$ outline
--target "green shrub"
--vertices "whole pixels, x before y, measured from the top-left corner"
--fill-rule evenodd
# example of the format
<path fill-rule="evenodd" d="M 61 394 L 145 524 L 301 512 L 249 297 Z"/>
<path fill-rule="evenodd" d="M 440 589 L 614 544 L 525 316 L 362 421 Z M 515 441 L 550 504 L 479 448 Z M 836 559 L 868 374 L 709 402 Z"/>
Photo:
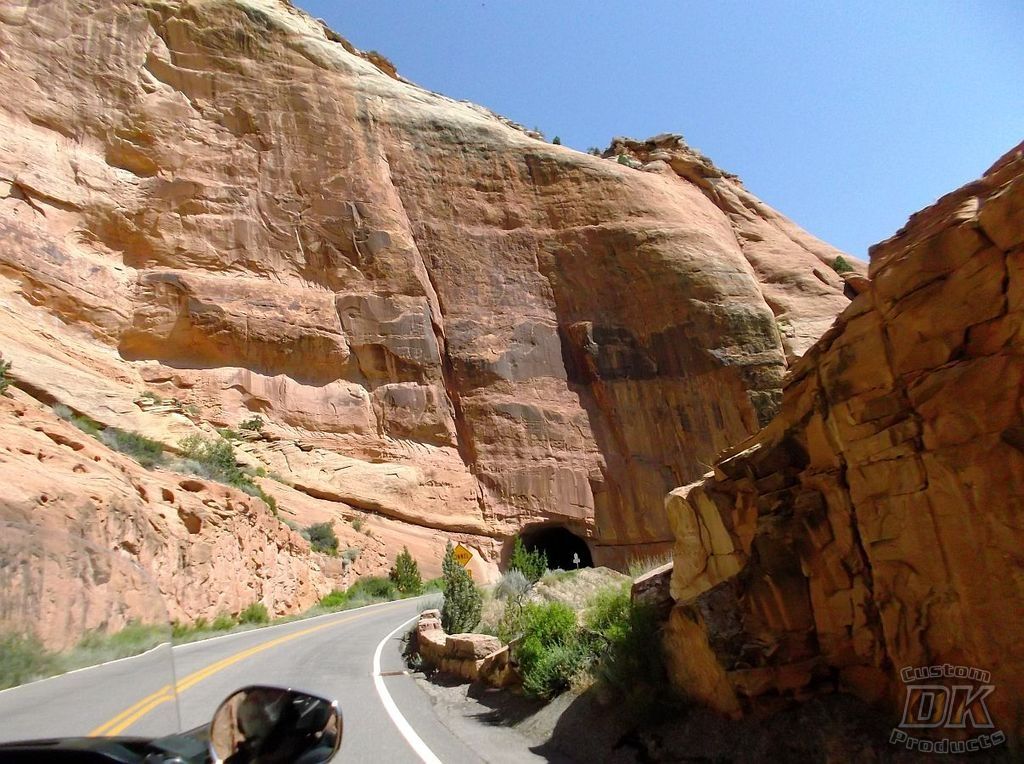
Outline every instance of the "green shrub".
<path fill-rule="evenodd" d="M 663 660 L 657 612 L 646 604 L 631 602 L 628 584 L 603 590 L 590 602 L 582 629 L 572 608 L 562 603 L 520 604 L 510 596 L 499 630 L 499 637 L 508 642 L 517 638 L 514 649 L 523 679 L 524 692 L 534 697 L 549 698 L 568 688 L 576 677 L 588 672 L 618 697 L 626 711 L 639 717 L 651 713 L 654 705 L 665 705 L 672 699 Z"/>
<path fill-rule="evenodd" d="M 113 427 L 109 427 L 97 434 L 97 438 L 111 449 L 127 454 L 140 463 L 144 467 L 149 468 L 159 463 L 163 455 L 163 445 L 140 434 Z"/>
<path fill-rule="evenodd" d="M 567 644 L 557 644 L 546 647 L 539 647 L 536 640 L 526 639 L 520 645 L 517 653 L 523 678 L 523 689 L 525 694 L 533 697 L 550 698 L 569 688 L 575 678 L 583 674 L 592 657 L 582 644 L 578 641 Z"/>
<path fill-rule="evenodd" d="M 356 582 L 348 591 L 350 600 L 358 599 L 390 601 L 398 598 L 398 591 L 393 582 L 388 578 L 377 576 L 358 578 Z"/>
<path fill-rule="evenodd" d="M 269 623 L 269 614 L 265 605 L 261 602 L 255 602 L 242 611 L 238 617 L 239 624 L 264 624 Z"/>
<path fill-rule="evenodd" d="M 508 566 L 508 570 L 519 570 L 531 584 L 537 582 L 548 569 L 546 553 L 540 549 L 528 551 L 523 543 L 521 537 L 517 536 L 514 541 L 513 552 L 510 558 Z"/>
<path fill-rule="evenodd" d="M 556 135 L 553 139 L 552 142 L 553 145 L 561 145 L 562 143 L 560 137 Z"/>
<path fill-rule="evenodd" d="M 332 590 L 331 592 L 320 599 L 319 604 L 321 607 L 328 608 L 339 608 L 347 602 L 348 598 L 348 592 L 341 590 Z"/>
<path fill-rule="evenodd" d="M 209 627 L 215 631 L 226 631 L 234 628 L 237 624 L 236 620 L 229 614 L 225 613 L 220 613 L 214 620 Z"/>
<path fill-rule="evenodd" d="M 185 457 L 205 467 L 211 471 L 211 476 L 227 482 L 243 476 L 237 464 L 232 445 L 226 440 L 208 440 L 197 434 L 193 434 L 180 441 L 180 447 Z"/>
<path fill-rule="evenodd" d="M 577 631 L 577 623 L 575 611 L 565 603 L 559 602 L 548 602 L 544 603 L 529 603 L 524 607 L 523 616 L 524 636 L 538 639 L 543 644 L 548 645 L 557 643 L 566 644 L 573 640 Z"/>
<path fill-rule="evenodd" d="M 628 156 L 624 154 L 619 154 L 617 157 L 617 162 L 622 165 L 630 166 L 630 160 Z"/>
<path fill-rule="evenodd" d="M 172 621 L 172 639 L 179 640 L 184 637 L 210 629 L 208 622 L 204 617 L 199 617 L 190 625 L 176 621 Z"/>
<path fill-rule="evenodd" d="M 364 521 L 360 518 L 356 517 L 351 522 L 352 528 L 357 532 L 361 532 L 364 526 Z"/>
<path fill-rule="evenodd" d="M 522 610 L 522 639 L 514 649 L 523 679 L 523 691 L 530 696 L 548 698 L 568 688 L 574 678 L 583 672 L 593 659 L 594 651 L 580 633 L 577 625 L 575 612 L 568 606 L 559 602 L 540 604 L 528 603 Z"/>
<path fill-rule="evenodd" d="M 833 269 L 837 274 L 842 274 L 854 271 L 853 267 L 842 255 L 838 255 L 834 260 L 832 264 Z"/>
<path fill-rule="evenodd" d="M 302 535 L 308 539 L 313 550 L 319 552 L 332 555 L 338 555 L 339 540 L 333 528 L 333 524 L 329 522 L 324 522 L 308 526 L 302 531 Z"/>
<path fill-rule="evenodd" d="M 44 649 L 39 641 L 34 638 L 12 633 L 0 635 L 0 690 L 11 688 L 39 678 L 49 676 L 60 672 L 59 662 L 56 656 Z"/>
<path fill-rule="evenodd" d="M 425 582 L 423 587 L 424 593 L 433 592 L 443 592 L 444 585 L 444 581 L 443 577 L 439 577 L 430 579 Z"/>
<path fill-rule="evenodd" d="M 600 157 L 603 153 L 600 148 L 594 147 L 588 148 L 586 153 L 595 156 Z"/>
<path fill-rule="evenodd" d="M 448 634 L 471 632 L 481 620 L 483 597 L 466 570 L 455 559 L 453 545 L 449 542 L 442 562 L 444 594 L 444 601 L 441 613 L 442 627 Z"/>
<path fill-rule="evenodd" d="M 168 632 L 166 624 L 144 624 L 131 619 L 120 631 L 110 633 L 100 630 L 89 631 L 81 639 L 70 656 L 66 657 L 69 665 L 81 666 L 92 665 L 111 660 L 139 654 L 167 640 Z"/>
<path fill-rule="evenodd" d="M 654 704 L 661 704 L 670 694 L 659 632 L 660 626 L 656 611 L 650 605 L 630 601 L 629 584 L 600 591 L 590 606 L 586 620 L 586 627 L 601 638 L 600 659 L 594 667 L 595 678 L 617 693 L 622 699 L 627 710 L 637 716 L 646 716 Z"/>
<path fill-rule="evenodd" d="M 608 638 L 618 635 L 626 627 L 631 607 L 629 591 L 631 585 L 627 583 L 620 586 L 614 586 L 606 588 L 598 592 L 589 604 L 585 621 L 587 628 L 599 633 Z"/>
<path fill-rule="evenodd" d="M 319 607 L 330 610 L 347 609 L 377 602 L 394 600 L 399 598 L 399 593 L 393 582 L 387 578 L 377 576 L 358 578 L 355 583 L 347 590 L 334 590 L 319 601 Z"/>
<path fill-rule="evenodd" d="M 0 395 L 4 395 L 11 383 L 8 377 L 8 373 L 12 366 L 11 362 L 5 361 L 0 356 Z"/>
<path fill-rule="evenodd" d="M 354 563 L 358 558 L 362 550 L 356 547 L 349 547 L 342 552 L 341 556 L 347 563 Z"/>
<path fill-rule="evenodd" d="M 394 565 L 389 572 L 389 578 L 394 584 L 398 591 L 404 595 L 419 595 L 423 589 L 423 582 L 416 562 L 408 551 L 407 547 L 403 547 L 402 551 L 397 557 Z"/>
<path fill-rule="evenodd" d="M 261 432 L 264 426 L 264 420 L 259 416 L 254 414 L 254 416 L 240 423 L 239 427 L 242 429 L 254 432 Z"/>

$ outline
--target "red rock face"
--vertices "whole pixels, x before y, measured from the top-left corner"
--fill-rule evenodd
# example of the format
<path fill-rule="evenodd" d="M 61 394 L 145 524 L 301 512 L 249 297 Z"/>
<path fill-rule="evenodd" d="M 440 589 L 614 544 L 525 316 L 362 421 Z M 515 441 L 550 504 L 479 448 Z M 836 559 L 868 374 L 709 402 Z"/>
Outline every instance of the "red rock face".
<path fill-rule="evenodd" d="M 89 566 L 81 567 L 71 555 L 62 569 L 59 558 L 49 561 L 44 578 L 50 589 L 47 595 L 33 598 L 30 622 L 43 629 L 36 635 L 53 647 L 69 647 L 88 629 L 117 630 L 134 617 L 149 622 L 171 619 L 215 618 L 220 613 L 237 613 L 255 602 L 263 602 L 271 613 L 278 615 L 306 609 L 334 587 L 346 584 L 342 562 L 322 555 L 310 555 L 307 542 L 272 515 L 262 501 L 218 482 L 164 470 L 147 471 L 129 457 L 106 448 L 97 440 L 56 417 L 19 391 L 13 400 L 0 397 L 0 469 L 5 475 L 1 519 L 65 532 L 130 558 L 151 574 L 164 599 L 165 613 L 151 603 L 137 601 L 139 594 L 152 595 L 152 586 L 111 593 L 103 576 L 94 574 L 96 586 L 87 585 Z M 109 585 L 115 587 L 130 580 L 124 576 Z"/>
<path fill-rule="evenodd" d="M 838 686 L 870 699 L 902 703 L 899 671 L 906 666 L 967 665 L 991 672 L 996 689 L 988 706 L 1004 731 L 1020 727 L 1019 705 L 1024 689 L 1024 580 L 1021 576 L 1022 502 L 1024 491 L 1024 143 L 1002 158 L 986 175 L 912 217 L 905 229 L 872 250 L 871 282 L 787 376 L 780 415 L 758 435 L 727 452 L 705 479 L 672 492 L 666 505 L 677 536 L 672 592 L 675 602 L 668 637 L 675 678 L 682 687 L 722 711 L 736 713 L 766 693 L 801 693 L 822 685 Z"/>
<path fill-rule="evenodd" d="M 267 423 L 262 437 L 238 446 L 241 458 L 281 478 L 281 516 L 300 522 L 371 516 L 392 522 L 386 544 L 373 552 L 391 558 L 405 536 L 423 565 L 436 565 L 448 536 L 473 545 L 482 576 L 494 572 L 504 539 L 531 523 L 561 523 L 590 541 L 598 563 L 618 563 L 672 543 L 661 500 L 666 490 L 699 477 L 716 452 L 757 430 L 776 410 L 782 373 L 846 302 L 843 282 L 828 266 L 838 253 L 799 230 L 671 135 L 626 146 L 632 166 L 545 143 L 479 107 L 422 90 L 381 69 L 312 19 L 283 2 L 90 2 L 6 5 L 0 12 L 0 237 L 0 345 L 20 386 L 45 403 L 62 402 L 103 424 L 138 431 L 172 446 L 190 433 L 237 425 L 257 412 Z M 141 409 L 136 402 L 143 390 L 180 401 L 185 410 Z"/>

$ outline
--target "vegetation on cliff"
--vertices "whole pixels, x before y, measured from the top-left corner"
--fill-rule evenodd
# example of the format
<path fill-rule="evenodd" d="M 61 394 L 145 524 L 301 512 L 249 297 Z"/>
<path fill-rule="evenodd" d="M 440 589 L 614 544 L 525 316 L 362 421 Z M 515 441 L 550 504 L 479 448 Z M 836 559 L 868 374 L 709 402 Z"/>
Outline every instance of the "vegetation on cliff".
<path fill-rule="evenodd" d="M 319 552 L 331 555 L 338 555 L 339 540 L 334 530 L 332 522 L 323 522 L 310 525 L 302 530 L 301 534 L 308 540 L 313 551 Z"/>
<path fill-rule="evenodd" d="M 5 394 L 11 382 L 8 376 L 12 363 L 4 360 L 0 356 L 0 395 Z"/>

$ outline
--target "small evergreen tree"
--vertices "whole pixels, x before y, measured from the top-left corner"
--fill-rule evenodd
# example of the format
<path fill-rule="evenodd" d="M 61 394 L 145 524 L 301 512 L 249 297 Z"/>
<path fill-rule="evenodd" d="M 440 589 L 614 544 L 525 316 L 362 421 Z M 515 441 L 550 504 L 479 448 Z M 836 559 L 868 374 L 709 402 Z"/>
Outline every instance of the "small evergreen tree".
<path fill-rule="evenodd" d="M 334 530 L 332 522 L 324 522 L 308 526 L 302 531 L 302 535 L 306 537 L 314 551 L 332 555 L 337 555 L 339 544 L 339 540 Z"/>
<path fill-rule="evenodd" d="M 395 585 L 399 592 L 405 595 L 419 595 L 423 589 L 423 582 L 416 562 L 408 551 L 407 547 L 403 547 L 402 551 L 397 557 L 394 564 L 389 573 L 389 578 Z"/>
<path fill-rule="evenodd" d="M 531 584 L 536 582 L 548 571 L 547 554 L 542 550 L 538 549 L 531 551 L 526 549 L 520 536 L 516 536 L 514 543 L 513 551 L 509 563 L 509 570 L 518 570 L 528 579 Z"/>
<path fill-rule="evenodd" d="M 482 611 L 482 595 L 473 582 L 469 574 L 455 559 L 453 546 L 450 541 L 446 547 L 445 556 L 442 563 L 444 583 L 444 601 L 441 614 L 442 626 L 447 633 L 460 633 L 469 632 L 479 624 Z"/>
<path fill-rule="evenodd" d="M 442 561 L 442 590 L 446 591 L 448 581 L 454 578 L 457 572 L 457 569 L 461 567 L 455 559 L 454 554 L 454 545 L 449 541 L 446 546 L 445 554 Z"/>
<path fill-rule="evenodd" d="M 555 136 L 551 142 L 555 145 L 561 145 L 561 140 L 559 136 Z"/>

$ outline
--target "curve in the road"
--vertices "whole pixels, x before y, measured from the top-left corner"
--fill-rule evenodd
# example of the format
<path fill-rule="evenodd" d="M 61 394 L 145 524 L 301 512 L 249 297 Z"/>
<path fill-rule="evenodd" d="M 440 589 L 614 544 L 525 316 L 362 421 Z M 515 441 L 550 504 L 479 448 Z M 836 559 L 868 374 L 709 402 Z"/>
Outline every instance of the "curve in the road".
<path fill-rule="evenodd" d="M 139 700 L 109 720 L 89 732 L 90 737 L 117 736 L 161 705 L 175 700 L 175 692 L 179 694 L 207 678 L 245 659 L 264 651 L 317 632 L 357 620 L 367 614 L 359 613 L 278 637 L 240 651 L 200 669 L 177 681 L 174 687 L 169 684 Z M 442 764 L 440 760 L 423 741 L 401 713 L 380 677 L 380 663 L 381 653 L 386 643 L 414 619 L 408 619 L 391 632 L 378 644 L 373 657 L 373 673 L 374 685 L 389 716 L 403 737 L 424 764 Z"/>
<path fill-rule="evenodd" d="M 361 614 L 312 627 L 273 639 L 229 656 L 203 668 L 178 681 L 173 692 L 171 686 L 167 685 L 136 703 L 107 722 L 90 731 L 89 737 L 108 736 L 116 736 L 160 705 L 174 700 L 175 692 L 179 694 L 201 681 L 230 666 L 251 656 L 306 635 L 358 619 Z"/>
<path fill-rule="evenodd" d="M 382 650 L 389 641 L 400 631 L 417 618 L 414 616 L 397 627 L 380 641 L 375 650 L 373 658 L 373 679 L 376 690 L 387 713 L 406 741 L 425 764 L 443 764 L 440 760 L 420 737 L 401 713 L 386 687 L 382 677 L 380 663 Z"/>
<path fill-rule="evenodd" d="M 481 762 L 483 758 L 437 716 L 434 703 L 408 674 L 401 654 L 400 631 L 421 611 L 424 601 L 418 598 L 387 603 L 226 635 L 175 647 L 172 661 L 168 646 L 132 658 L 115 661 L 0 692 L 0 741 L 90 734 L 155 737 L 208 724 L 218 704 L 239 687 L 256 683 L 294 687 L 337 700 L 345 713 L 345 737 L 340 755 L 352 760 L 375 760 L 398 764 L 435 764 L 441 761 Z"/>

